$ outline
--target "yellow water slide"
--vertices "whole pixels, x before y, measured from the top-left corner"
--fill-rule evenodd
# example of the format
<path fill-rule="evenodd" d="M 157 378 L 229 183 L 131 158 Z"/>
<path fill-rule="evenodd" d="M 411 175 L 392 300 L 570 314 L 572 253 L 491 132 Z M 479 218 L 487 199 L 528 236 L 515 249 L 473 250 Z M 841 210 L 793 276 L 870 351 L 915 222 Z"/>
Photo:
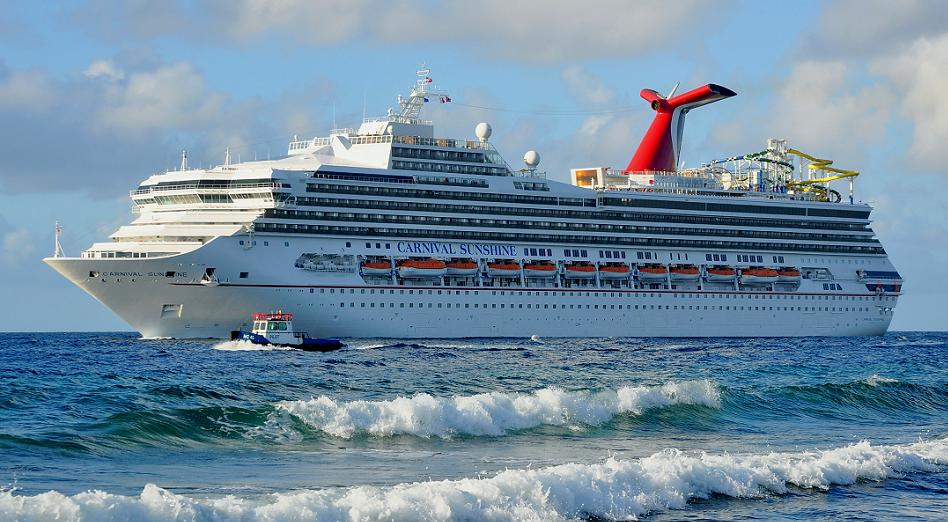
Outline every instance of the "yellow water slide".
<path fill-rule="evenodd" d="M 833 162 L 833 160 L 818 158 L 798 150 L 791 148 L 786 152 L 800 157 L 809 161 L 808 168 L 811 171 L 819 171 L 825 173 L 833 173 L 835 174 L 804 180 L 792 181 L 785 184 L 788 188 L 799 188 L 804 191 L 808 192 L 812 191 L 820 195 L 823 199 L 827 199 L 828 192 L 834 192 L 829 190 L 824 184 L 833 181 L 846 178 L 853 178 L 859 175 L 859 171 L 853 170 L 845 170 L 830 166 Z"/>

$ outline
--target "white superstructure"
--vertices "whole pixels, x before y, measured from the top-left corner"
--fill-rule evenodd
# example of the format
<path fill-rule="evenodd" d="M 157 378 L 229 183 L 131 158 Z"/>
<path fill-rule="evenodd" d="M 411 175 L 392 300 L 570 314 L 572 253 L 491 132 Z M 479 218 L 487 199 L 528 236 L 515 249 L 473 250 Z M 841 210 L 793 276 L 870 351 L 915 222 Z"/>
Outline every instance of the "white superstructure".
<path fill-rule="evenodd" d="M 333 130 L 328 137 L 292 141 L 284 159 L 224 164 L 211 169 L 183 169 L 150 176 L 131 195 L 139 217 L 74 258 L 57 255 L 44 261 L 113 311 L 146 337 L 227 337 L 231 331 L 245 329 L 253 311 L 291 310 L 299 328 L 319 337 L 642 336 L 762 336 L 877 335 L 887 331 L 902 283 L 869 225 L 870 206 L 860 202 L 825 202 L 834 191 L 768 173 L 787 150 L 783 142 L 772 142 L 767 156 L 736 158 L 691 172 L 630 174 L 604 169 L 575 169 L 572 184 L 551 181 L 535 169 L 540 156 L 530 152 L 525 170 L 512 170 L 489 142 L 490 126 L 478 125 L 477 141 L 435 138 L 433 123 L 419 118 L 426 98 L 450 100 L 432 89 L 424 70 L 412 91 L 386 118 L 366 119 L 358 130 Z"/>

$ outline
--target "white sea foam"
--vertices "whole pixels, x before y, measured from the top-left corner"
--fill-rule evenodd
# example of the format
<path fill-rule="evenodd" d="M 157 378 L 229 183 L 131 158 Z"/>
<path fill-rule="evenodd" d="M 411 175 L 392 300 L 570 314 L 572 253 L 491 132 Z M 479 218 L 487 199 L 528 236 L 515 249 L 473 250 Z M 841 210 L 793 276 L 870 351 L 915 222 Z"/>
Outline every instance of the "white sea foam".
<path fill-rule="evenodd" d="M 896 383 L 900 382 L 896 379 L 878 375 L 879 374 L 874 374 L 862 380 L 861 382 L 870 386 L 878 386 L 884 384 L 889 384 Z"/>
<path fill-rule="evenodd" d="M 407 435 L 446 437 L 460 434 L 498 436 L 513 430 L 528 429 L 543 425 L 599 425 L 622 413 L 639 414 L 646 410 L 680 404 L 687 404 L 720 407 L 720 391 L 716 384 L 707 380 L 671 382 L 658 386 L 624 386 L 617 389 L 596 392 L 580 391 L 566 391 L 556 388 L 544 388 L 531 393 L 508 393 L 496 392 L 447 398 L 437 397 L 424 393 L 382 401 L 337 401 L 327 396 L 320 396 L 307 400 L 279 402 L 276 407 L 295 416 L 310 426 L 334 436 L 349 438 L 360 433 L 378 436 Z"/>
<path fill-rule="evenodd" d="M 292 350 L 294 348 L 269 345 L 263 345 L 255 344 L 249 341 L 243 340 L 232 340 L 215 344 L 212 348 L 216 350 L 227 351 L 261 351 L 284 350 Z"/>
<path fill-rule="evenodd" d="M 0 492 L 0 519 L 28 521 L 63 520 L 67 521 L 150 520 L 174 521 L 275 520 L 393 520 L 397 521 L 434 520 L 561 520 L 592 516 L 614 519 L 626 519 L 652 512 L 684 507 L 690 499 L 705 498 L 717 494 L 746 499 L 787 492 L 789 486 L 820 489 L 867 480 L 877 481 L 914 472 L 936 472 L 948 463 L 948 438 L 905 445 L 875 446 L 865 441 L 845 447 L 819 452 L 754 454 L 744 455 L 689 453 L 671 449 L 637 460 L 610 459 L 598 464 L 567 464 L 544 468 L 505 471 L 489 478 L 417 482 L 379 488 L 365 486 L 281 493 L 251 498 L 230 496 L 213 499 L 196 499 L 171 493 L 155 485 L 147 485 L 138 497 L 126 497 L 93 490 L 68 497 L 54 491 L 32 496 L 22 496 L 10 491 Z"/>

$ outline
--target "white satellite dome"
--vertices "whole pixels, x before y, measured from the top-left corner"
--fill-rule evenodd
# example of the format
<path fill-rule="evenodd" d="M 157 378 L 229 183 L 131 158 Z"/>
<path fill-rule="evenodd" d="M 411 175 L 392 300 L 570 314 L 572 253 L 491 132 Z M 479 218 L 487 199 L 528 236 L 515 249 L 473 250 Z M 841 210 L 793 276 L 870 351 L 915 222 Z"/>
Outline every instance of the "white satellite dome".
<path fill-rule="evenodd" d="M 529 150 L 524 154 L 523 159 L 524 162 L 527 167 L 532 169 L 537 167 L 540 161 L 540 155 L 534 150 Z"/>
<path fill-rule="evenodd" d="M 492 129 L 490 125 L 486 122 L 482 122 L 477 124 L 475 128 L 475 134 L 478 139 L 482 142 L 486 142 L 490 137 L 492 133 Z"/>

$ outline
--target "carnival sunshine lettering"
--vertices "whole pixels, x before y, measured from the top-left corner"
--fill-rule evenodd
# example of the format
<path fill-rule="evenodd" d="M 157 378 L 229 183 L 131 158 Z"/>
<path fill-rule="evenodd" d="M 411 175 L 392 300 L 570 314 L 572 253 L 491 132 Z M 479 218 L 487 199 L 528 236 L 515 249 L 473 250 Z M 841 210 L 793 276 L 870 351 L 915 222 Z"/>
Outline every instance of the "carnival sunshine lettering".
<path fill-rule="evenodd" d="M 431 242 L 397 242 L 396 247 L 397 251 L 401 253 L 426 254 L 465 255 L 475 255 L 494 256 L 517 257 L 517 247 L 512 245 L 468 244 L 455 244 Z"/>

